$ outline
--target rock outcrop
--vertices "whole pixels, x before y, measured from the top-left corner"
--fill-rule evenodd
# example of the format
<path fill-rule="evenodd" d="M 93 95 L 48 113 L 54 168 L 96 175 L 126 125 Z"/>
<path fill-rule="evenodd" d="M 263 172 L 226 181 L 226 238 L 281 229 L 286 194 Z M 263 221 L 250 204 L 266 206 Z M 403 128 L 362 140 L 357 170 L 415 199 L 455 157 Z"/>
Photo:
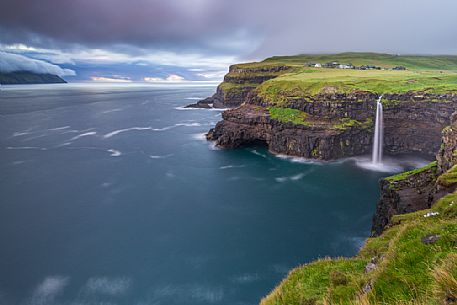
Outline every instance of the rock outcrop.
<path fill-rule="evenodd" d="M 457 112 L 452 115 L 451 124 L 443 130 L 442 137 L 442 142 L 439 153 L 437 155 L 437 159 L 438 167 L 440 172 L 445 172 L 449 170 L 453 165 L 457 164 Z"/>
<path fill-rule="evenodd" d="M 437 161 L 424 168 L 386 178 L 380 181 L 381 197 L 377 205 L 376 213 L 373 218 L 372 231 L 372 236 L 378 236 L 385 229 L 393 215 L 408 213 L 431 207 L 432 203 L 455 190 L 455 184 L 444 183 L 441 178 L 457 164 L 457 113 L 453 113 L 451 123 L 452 124 L 443 129 L 441 143 L 439 151 L 436 157 Z"/>
<path fill-rule="evenodd" d="M 240 106 L 248 96 L 257 86 L 266 81 L 274 78 L 289 71 L 293 70 L 293 66 L 283 65 L 270 65 L 252 66 L 249 64 L 240 64 L 230 66 L 229 73 L 225 75 L 224 82 L 219 85 L 214 95 L 198 102 L 187 106 L 189 108 L 231 108 Z"/>
<path fill-rule="evenodd" d="M 372 236 L 376 236 L 380 235 L 389 223 L 390 219 L 395 215 L 409 213 L 424 209 L 428 209 L 434 201 L 433 192 L 434 194 L 436 179 L 438 175 L 436 163 L 421 171 L 417 172 L 412 172 L 406 175 L 397 181 L 386 179 L 382 179 L 380 182 L 381 197 L 377 204 L 376 211 L 372 223 Z"/>

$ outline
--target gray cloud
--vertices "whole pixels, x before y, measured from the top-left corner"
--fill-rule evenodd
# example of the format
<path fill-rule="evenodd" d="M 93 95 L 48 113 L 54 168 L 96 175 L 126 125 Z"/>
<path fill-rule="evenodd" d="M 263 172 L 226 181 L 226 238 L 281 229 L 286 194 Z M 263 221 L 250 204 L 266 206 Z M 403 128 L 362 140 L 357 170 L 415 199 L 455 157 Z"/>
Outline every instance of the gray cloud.
<path fill-rule="evenodd" d="M 317 53 L 324 52 L 365 51 L 399 53 L 420 53 L 453 54 L 457 53 L 457 20 L 454 16 L 457 11 L 457 2 L 452 0 L 404 0 L 400 1 L 392 0 L 373 1 L 361 0 L 348 0 L 344 1 L 326 0 L 318 1 L 292 1 L 287 9 L 282 9 L 278 1 L 277 7 L 271 6 L 263 17 L 267 20 L 275 20 L 275 15 L 280 15 L 279 19 L 270 23 L 264 20 L 266 34 L 266 38 L 254 53 L 255 57 L 276 54 Z"/>
<path fill-rule="evenodd" d="M 50 0 L 37 1 L 17 0 L 5 0 L 0 2 L 0 20 L 1 36 L 4 43 L 15 43 L 27 41 L 28 44 L 39 46 L 59 46 L 63 43 L 74 44 L 70 47 L 77 47 L 80 43 L 87 46 L 114 45 L 118 48 L 126 45 L 167 49 L 171 48 L 193 50 L 216 50 L 220 52 L 238 51 L 245 46 L 239 42 L 240 38 L 245 40 L 244 34 L 243 23 L 239 16 L 232 14 L 234 10 L 228 2 L 209 0 L 197 0 L 193 1 L 179 0 L 162 1 L 158 0 L 134 0 L 130 1 L 116 0 L 99 0 L 95 1 L 77 0 L 70 1 Z"/>
<path fill-rule="evenodd" d="M 195 53 L 213 55 L 234 55 L 247 59 L 256 59 L 272 55 L 283 54 L 352 51 L 367 51 L 401 53 L 457 53 L 457 17 L 457 0 L 384 0 L 380 1 L 366 0 L 288 0 L 278 1 L 256 0 L 170 0 L 166 1 L 154 0 L 75 0 L 71 1 L 49 0 L 34 1 L 22 0 L 2 0 L 0 4 L 0 35 L 2 43 L 25 43 L 31 46 L 62 49 L 103 48 L 136 55 L 143 54 L 149 50 L 166 50 L 178 53 Z"/>
<path fill-rule="evenodd" d="M 68 69 L 63 69 L 60 67 L 42 60 L 32 59 L 28 57 L 22 55 L 9 53 L 0 51 L 0 72 L 27 71 L 36 72 L 34 73 L 52 74 L 60 76 L 66 76 L 75 75 L 75 71 Z"/>

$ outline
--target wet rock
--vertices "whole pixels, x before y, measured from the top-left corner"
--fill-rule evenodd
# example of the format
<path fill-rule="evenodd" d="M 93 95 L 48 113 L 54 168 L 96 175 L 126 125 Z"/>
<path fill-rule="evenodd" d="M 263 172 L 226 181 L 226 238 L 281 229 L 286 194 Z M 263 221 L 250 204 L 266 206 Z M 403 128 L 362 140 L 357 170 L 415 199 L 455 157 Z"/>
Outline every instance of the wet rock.
<path fill-rule="evenodd" d="M 214 100 L 212 97 L 209 97 L 205 99 L 197 102 L 198 103 L 191 104 L 184 107 L 186 108 L 204 108 L 206 109 L 213 108 Z"/>

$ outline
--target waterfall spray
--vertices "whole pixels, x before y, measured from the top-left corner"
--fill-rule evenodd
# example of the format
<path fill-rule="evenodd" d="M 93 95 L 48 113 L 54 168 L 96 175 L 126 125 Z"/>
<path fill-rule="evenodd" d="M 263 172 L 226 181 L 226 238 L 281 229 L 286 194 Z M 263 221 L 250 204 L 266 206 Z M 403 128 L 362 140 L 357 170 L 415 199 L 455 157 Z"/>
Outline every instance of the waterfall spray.
<path fill-rule="evenodd" d="M 383 145 L 383 109 L 381 101 L 382 99 L 382 95 L 378 98 L 377 103 L 375 129 L 373 142 L 372 161 L 373 164 L 378 164 L 382 163 Z"/>

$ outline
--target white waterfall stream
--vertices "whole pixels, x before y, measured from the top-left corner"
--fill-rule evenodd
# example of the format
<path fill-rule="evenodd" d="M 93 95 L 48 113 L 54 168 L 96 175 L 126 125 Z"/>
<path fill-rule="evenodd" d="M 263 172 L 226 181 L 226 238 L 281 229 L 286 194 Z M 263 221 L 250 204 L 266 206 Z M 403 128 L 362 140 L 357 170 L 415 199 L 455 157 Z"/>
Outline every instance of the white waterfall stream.
<path fill-rule="evenodd" d="M 376 118 L 375 125 L 375 129 L 373 142 L 372 159 L 372 163 L 377 164 L 381 164 L 382 162 L 383 150 L 383 109 L 381 101 L 382 99 L 382 94 L 377 101 Z"/>

